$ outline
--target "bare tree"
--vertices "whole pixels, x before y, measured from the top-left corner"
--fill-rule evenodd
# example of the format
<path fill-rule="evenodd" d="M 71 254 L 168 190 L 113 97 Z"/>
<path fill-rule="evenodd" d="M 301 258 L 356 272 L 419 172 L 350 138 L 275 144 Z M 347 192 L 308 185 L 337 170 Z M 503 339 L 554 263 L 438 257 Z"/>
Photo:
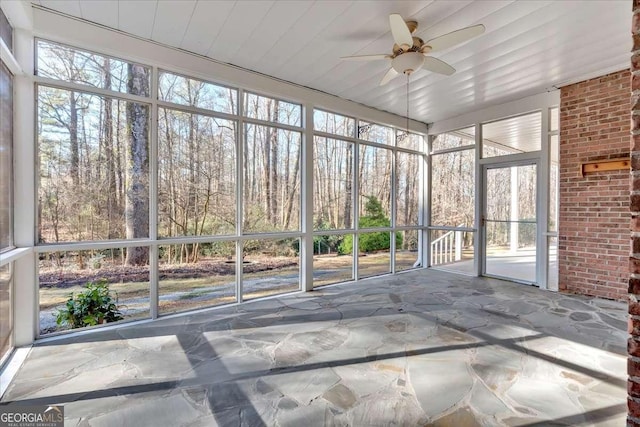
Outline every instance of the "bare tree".
<path fill-rule="evenodd" d="M 148 237 L 149 221 L 149 161 L 148 142 L 149 110 L 147 106 L 138 103 L 130 102 L 127 106 L 127 121 L 129 126 L 128 141 L 126 208 L 125 207 L 126 237 L 130 239 Z M 149 72 L 147 68 L 136 64 L 130 64 L 128 85 L 129 93 L 142 96 L 149 96 Z M 127 250 L 126 265 L 143 265 L 148 263 L 148 247 L 132 247 Z"/>

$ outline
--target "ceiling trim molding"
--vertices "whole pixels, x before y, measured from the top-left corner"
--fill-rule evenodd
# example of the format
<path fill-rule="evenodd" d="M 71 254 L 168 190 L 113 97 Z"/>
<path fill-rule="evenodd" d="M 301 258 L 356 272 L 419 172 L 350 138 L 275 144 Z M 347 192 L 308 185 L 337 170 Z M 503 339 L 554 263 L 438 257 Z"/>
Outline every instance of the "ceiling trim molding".
<path fill-rule="evenodd" d="M 553 86 L 556 90 L 566 86 L 578 83 L 600 77 L 613 73 L 621 71 L 630 69 L 630 65 L 631 59 L 629 58 L 627 65 L 622 65 L 622 64 L 606 68 L 595 72 L 589 73 L 564 81 Z"/>

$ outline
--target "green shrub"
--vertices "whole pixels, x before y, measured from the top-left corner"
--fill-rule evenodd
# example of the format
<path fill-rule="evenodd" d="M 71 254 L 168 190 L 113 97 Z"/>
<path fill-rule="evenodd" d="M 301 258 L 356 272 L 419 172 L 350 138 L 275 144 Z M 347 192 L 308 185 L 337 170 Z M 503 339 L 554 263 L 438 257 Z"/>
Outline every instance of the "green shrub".
<path fill-rule="evenodd" d="M 76 295 L 72 293 L 69 297 L 64 308 L 59 310 L 56 314 L 56 321 L 58 325 L 70 326 L 72 328 L 78 328 L 122 320 L 123 317 L 117 306 L 117 293 L 115 299 L 112 296 L 106 281 L 102 280 L 98 282 L 88 282 L 85 286 L 85 290 Z"/>
<path fill-rule="evenodd" d="M 390 227 L 390 219 L 384 216 L 384 212 L 381 204 L 375 196 L 370 196 L 365 206 L 365 213 L 368 215 L 360 217 L 359 222 L 359 228 L 369 228 Z M 359 235 L 359 252 L 369 253 L 390 248 L 390 232 L 370 232 Z M 353 236 L 348 234 L 340 244 L 338 249 L 340 254 L 351 254 L 353 249 Z M 397 231 L 396 236 L 396 247 L 401 248 L 403 240 L 402 233 Z"/>
<path fill-rule="evenodd" d="M 390 232 L 368 232 L 370 233 L 360 234 L 359 239 L 359 252 L 368 253 L 382 250 L 386 250 L 390 248 Z M 341 243 L 338 249 L 339 254 L 344 255 L 351 254 L 353 247 L 353 235 L 347 235 Z M 403 238 L 401 232 L 396 232 L 396 248 L 401 248 L 402 246 Z"/>

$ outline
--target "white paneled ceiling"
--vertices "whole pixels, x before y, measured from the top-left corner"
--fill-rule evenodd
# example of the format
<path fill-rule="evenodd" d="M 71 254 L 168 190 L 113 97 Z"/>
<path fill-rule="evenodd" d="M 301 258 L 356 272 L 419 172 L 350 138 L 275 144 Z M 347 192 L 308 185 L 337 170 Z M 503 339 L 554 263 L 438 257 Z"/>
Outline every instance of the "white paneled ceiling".
<path fill-rule="evenodd" d="M 401 76 L 382 88 L 378 83 L 389 66 L 388 60 L 372 62 L 350 62 L 338 60 L 340 56 L 382 53 L 390 53 L 393 44 L 388 17 L 389 13 L 399 13 L 405 18 L 419 21 L 417 36 L 427 40 L 460 28 L 480 23 L 486 26 L 485 34 L 466 43 L 433 55 L 449 63 L 458 70 L 453 76 L 448 77 L 421 70 L 410 77 L 410 117 L 423 122 L 432 122 L 550 90 L 561 85 L 629 67 L 631 7 L 629 0 L 467 1 L 441 0 L 430 1 L 294 0 L 287 1 L 251 0 L 224 1 L 200 0 L 35 0 L 32 3 L 148 39 L 329 93 L 376 108 L 404 116 L 406 111 L 405 79 Z"/>
<path fill-rule="evenodd" d="M 482 125 L 482 136 L 485 144 L 504 150 L 508 152 L 518 153 L 535 151 L 540 149 L 541 133 L 541 122 L 542 118 L 540 112 L 509 118 Z"/>

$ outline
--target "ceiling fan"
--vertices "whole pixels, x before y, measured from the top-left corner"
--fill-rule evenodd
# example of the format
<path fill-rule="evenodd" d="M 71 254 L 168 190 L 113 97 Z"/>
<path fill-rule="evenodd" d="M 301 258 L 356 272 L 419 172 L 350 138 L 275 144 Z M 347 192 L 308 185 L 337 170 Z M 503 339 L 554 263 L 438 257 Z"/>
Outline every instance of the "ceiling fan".
<path fill-rule="evenodd" d="M 440 74 L 451 75 L 456 71 L 452 66 L 441 60 L 427 55 L 430 53 L 446 49 L 469 40 L 482 34 L 485 30 L 484 25 L 480 24 L 460 29 L 424 42 L 421 38 L 412 36 L 418 26 L 418 21 L 405 21 L 400 14 L 391 14 L 389 18 L 391 31 L 395 42 L 391 54 L 382 54 L 351 56 L 342 57 L 343 60 L 374 60 L 391 59 L 391 66 L 380 82 L 380 86 L 385 85 L 399 74 L 409 75 L 421 68 Z"/>

